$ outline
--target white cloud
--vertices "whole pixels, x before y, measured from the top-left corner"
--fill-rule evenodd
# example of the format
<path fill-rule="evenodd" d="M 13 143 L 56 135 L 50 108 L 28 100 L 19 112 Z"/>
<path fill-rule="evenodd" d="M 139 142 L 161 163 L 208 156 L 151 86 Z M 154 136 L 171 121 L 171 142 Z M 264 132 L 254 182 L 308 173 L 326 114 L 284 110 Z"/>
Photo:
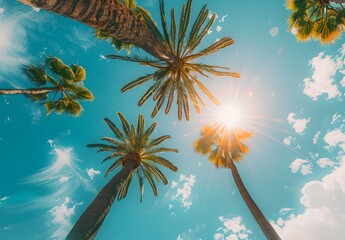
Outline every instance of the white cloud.
<path fill-rule="evenodd" d="M 283 140 L 283 143 L 289 146 L 290 146 L 293 139 L 291 136 L 287 136 L 289 137 L 285 137 Z"/>
<path fill-rule="evenodd" d="M 334 163 L 331 159 L 327 158 L 320 158 L 317 162 L 318 165 L 322 168 L 324 168 L 328 166 L 333 167 L 335 165 L 335 161 Z"/>
<path fill-rule="evenodd" d="M 5 197 L 0 198 L 0 201 L 5 201 L 10 198 L 8 197 L 10 196 L 5 196 Z"/>
<path fill-rule="evenodd" d="M 62 183 L 64 183 L 68 181 L 71 177 L 69 176 L 63 176 L 58 180 Z"/>
<path fill-rule="evenodd" d="M 216 31 L 219 32 L 222 30 L 222 27 L 218 25 L 216 28 Z"/>
<path fill-rule="evenodd" d="M 296 133 L 301 134 L 302 134 L 307 127 L 307 123 L 311 122 L 310 121 L 310 118 L 297 119 L 295 118 L 296 114 L 294 113 L 289 113 L 287 119 L 290 125 L 292 125 L 292 126 L 296 132 Z"/>
<path fill-rule="evenodd" d="M 283 208 L 279 210 L 279 213 L 284 214 L 285 214 L 295 209 L 289 208 Z"/>
<path fill-rule="evenodd" d="M 269 32 L 272 37 L 276 37 L 279 33 L 279 28 L 277 27 L 272 27 L 274 28 L 270 28 Z"/>
<path fill-rule="evenodd" d="M 182 207 L 184 207 L 186 211 L 187 210 L 188 210 L 192 204 L 192 202 L 190 199 L 190 197 L 192 193 L 192 188 L 194 185 L 196 180 L 194 175 L 191 174 L 189 177 L 184 176 L 186 175 L 180 174 L 178 185 L 174 184 L 175 185 L 174 188 L 177 188 L 176 192 L 172 197 L 173 200 L 176 200 L 180 202 Z"/>
<path fill-rule="evenodd" d="M 334 168 L 333 172 L 324 177 L 321 181 L 312 181 L 305 184 L 301 191 L 302 195 L 300 202 L 305 206 L 305 210 L 301 214 L 295 215 L 291 214 L 284 222 L 282 226 L 275 224 L 274 226 L 283 240 L 291 240 L 300 239 L 307 240 L 342 239 L 345 234 L 345 229 L 343 225 L 345 221 L 345 210 L 344 206 L 345 198 L 345 158 L 342 156 L 342 164 L 338 167 Z"/>
<path fill-rule="evenodd" d="M 321 134 L 321 131 L 319 131 L 314 135 L 313 140 L 313 144 L 317 144 L 318 139 L 320 134 Z"/>
<path fill-rule="evenodd" d="M 332 117 L 331 125 L 332 124 L 333 124 L 337 122 L 338 122 L 338 120 L 343 116 L 341 114 L 335 113 Z"/>
<path fill-rule="evenodd" d="M 339 145 L 343 150 L 344 152 L 345 150 L 345 133 L 344 133 L 339 129 L 334 129 L 334 130 L 327 132 L 325 136 L 324 137 L 324 141 L 329 145 L 325 148 L 330 149 L 331 149 Z"/>
<path fill-rule="evenodd" d="M 317 57 L 313 57 L 309 64 L 312 66 L 313 74 L 311 78 L 304 78 L 304 88 L 303 92 L 313 100 L 316 101 L 321 94 L 327 94 L 327 100 L 335 98 L 341 95 L 341 93 L 338 89 L 337 85 L 335 83 L 334 78 L 338 70 L 342 68 L 339 57 L 335 57 L 327 55 L 326 56 L 324 52 L 320 52 Z"/>
<path fill-rule="evenodd" d="M 102 173 L 98 170 L 96 170 L 92 168 L 90 169 L 86 169 L 86 171 L 88 175 L 91 179 L 92 181 L 93 179 L 96 175 L 100 175 Z"/>
<path fill-rule="evenodd" d="M 220 20 L 218 21 L 220 22 L 224 22 L 226 17 L 228 17 L 228 14 L 227 14 L 223 16 L 222 16 Z"/>
<path fill-rule="evenodd" d="M 218 228 L 216 233 L 214 235 L 214 240 L 219 240 L 240 239 L 247 240 L 252 233 L 252 231 L 247 229 L 245 225 L 243 224 L 242 223 L 242 218 L 241 216 L 237 216 L 230 219 L 223 217 L 225 216 L 221 216 L 218 218 L 222 224 L 222 226 Z"/>
<path fill-rule="evenodd" d="M 290 164 L 289 168 L 291 169 L 291 172 L 295 173 L 299 171 L 304 175 L 310 174 L 312 173 L 311 169 L 311 165 L 310 161 L 299 158 L 297 158 Z"/>
<path fill-rule="evenodd" d="M 2 14 L 6 11 L 5 10 L 4 8 L 0 8 L 0 14 Z"/>
<path fill-rule="evenodd" d="M 65 238 L 72 226 L 71 222 L 71 218 L 75 213 L 75 209 L 76 205 L 69 197 L 65 197 L 67 198 L 64 198 L 64 202 L 59 205 L 54 206 L 49 212 L 53 218 L 51 222 L 58 226 L 57 230 L 55 230 L 51 237 L 52 239 L 57 240 L 61 240 L 65 239 Z"/>
<path fill-rule="evenodd" d="M 94 46 L 96 44 L 95 37 L 93 33 L 93 30 L 89 29 L 87 30 L 79 28 L 73 27 L 72 28 L 72 33 L 68 34 L 66 34 L 66 38 L 72 42 L 86 51 L 90 48 Z"/>

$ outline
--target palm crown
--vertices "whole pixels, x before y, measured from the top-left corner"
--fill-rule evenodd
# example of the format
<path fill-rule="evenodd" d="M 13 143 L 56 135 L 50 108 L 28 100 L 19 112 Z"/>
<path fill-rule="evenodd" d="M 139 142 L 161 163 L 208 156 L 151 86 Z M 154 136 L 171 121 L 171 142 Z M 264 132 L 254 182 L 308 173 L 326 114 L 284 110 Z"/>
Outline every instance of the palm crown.
<path fill-rule="evenodd" d="M 299 41 L 306 41 L 312 38 L 319 40 L 321 44 L 325 44 L 332 43 L 340 37 L 341 33 L 344 29 L 345 25 L 345 11 L 342 3 L 336 4 L 332 3 L 328 0 L 287 0 L 287 8 L 292 11 L 292 12 L 289 18 L 289 28 L 296 28 L 296 36 Z"/>
<path fill-rule="evenodd" d="M 86 72 L 84 68 L 78 65 L 73 64 L 68 66 L 61 61 L 61 59 L 54 57 L 47 57 L 44 65 L 35 66 L 33 65 L 28 65 L 24 67 L 24 72 L 28 79 L 32 81 L 37 86 L 44 86 L 48 84 L 53 86 L 51 91 L 56 93 L 49 99 L 49 92 L 45 93 L 30 95 L 25 95 L 29 98 L 36 102 L 42 102 L 47 110 L 47 115 L 51 113 L 54 109 L 59 115 L 65 111 L 75 116 L 79 116 L 83 108 L 77 100 L 84 100 L 91 101 L 94 97 L 90 91 L 82 85 L 86 77 Z M 52 76 L 46 71 L 45 67 L 53 74 Z"/>
<path fill-rule="evenodd" d="M 124 116 L 120 113 L 118 113 L 122 126 L 122 131 L 110 120 L 106 117 L 104 120 L 114 134 L 116 138 L 104 137 L 101 139 L 107 142 L 107 144 L 89 144 L 88 147 L 96 147 L 100 148 L 98 152 L 109 151 L 112 153 L 104 159 L 102 163 L 108 160 L 115 159 L 114 161 L 105 174 L 106 176 L 121 165 L 125 165 L 127 161 L 136 161 L 136 167 L 132 170 L 119 191 L 118 200 L 126 197 L 128 189 L 134 175 L 136 174 L 139 180 L 140 190 L 140 202 L 142 199 L 144 188 L 144 179 L 146 178 L 152 188 L 154 195 L 158 194 L 155 182 L 162 180 L 165 185 L 169 182 L 156 165 L 161 165 L 173 171 L 177 171 L 177 167 L 165 158 L 157 155 L 158 153 L 167 152 L 173 152 L 178 153 L 177 149 L 161 147 L 159 145 L 164 141 L 170 138 L 170 136 L 166 135 L 151 139 L 151 135 L 155 130 L 157 123 L 155 122 L 152 124 L 145 130 L 144 116 L 140 115 L 138 117 L 137 126 L 130 125 Z"/>
<path fill-rule="evenodd" d="M 202 128 L 201 136 L 194 144 L 195 151 L 204 154 L 209 154 L 209 161 L 213 163 L 216 167 L 220 167 L 229 168 L 231 164 L 227 161 L 236 161 L 238 162 L 242 160 L 243 156 L 249 152 L 249 148 L 242 141 L 252 136 L 252 133 L 245 131 L 241 129 L 237 129 L 229 130 L 224 127 L 219 125 L 211 126 L 206 126 Z"/>
<path fill-rule="evenodd" d="M 141 57 L 137 55 L 133 56 L 108 55 L 109 58 L 135 62 L 156 68 L 156 72 L 140 77 L 124 86 L 120 91 L 125 92 L 149 81 L 153 79 L 153 83 L 140 99 L 137 105 L 142 106 L 150 97 L 157 102 L 150 117 L 156 116 L 166 101 L 165 114 L 168 114 L 176 95 L 176 100 L 178 115 L 178 119 L 181 120 L 184 113 L 186 119 L 189 120 L 189 102 L 191 101 L 197 112 L 200 112 L 200 106 L 205 107 L 204 102 L 196 91 L 197 86 L 213 103 L 218 104 L 218 100 L 213 95 L 196 76 L 196 73 L 209 78 L 208 74 L 212 74 L 216 76 L 226 76 L 239 77 L 238 73 L 230 72 L 230 68 L 210 65 L 194 62 L 195 59 L 209 55 L 233 44 L 233 39 L 229 37 L 225 37 L 217 41 L 199 52 L 195 51 L 209 31 L 216 18 L 215 13 L 208 21 L 209 10 L 204 6 L 200 11 L 188 34 L 187 33 L 190 21 L 192 0 L 188 0 L 183 6 L 180 18 L 180 25 L 176 26 L 175 12 L 173 8 L 171 11 L 171 22 L 169 28 L 166 19 L 163 0 L 160 0 L 160 7 L 161 21 L 163 28 L 163 33 L 160 32 L 150 16 L 144 9 L 138 8 L 146 23 L 156 37 L 167 49 L 173 61 L 164 61 L 156 59 Z"/>

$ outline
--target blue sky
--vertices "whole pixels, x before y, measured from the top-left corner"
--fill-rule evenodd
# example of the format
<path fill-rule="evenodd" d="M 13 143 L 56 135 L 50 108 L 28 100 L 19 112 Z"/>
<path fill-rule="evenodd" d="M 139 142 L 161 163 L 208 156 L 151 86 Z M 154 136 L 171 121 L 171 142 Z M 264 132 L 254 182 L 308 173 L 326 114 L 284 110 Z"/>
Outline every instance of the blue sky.
<path fill-rule="evenodd" d="M 22 96 L 0 96 L 0 159 L 3 167 L 0 176 L 0 239 L 63 239 L 78 218 L 109 178 L 102 177 L 109 165 L 100 163 L 104 156 L 96 153 L 95 149 L 87 149 L 86 144 L 99 142 L 99 138 L 112 135 L 102 120 L 105 116 L 118 123 L 116 112 L 121 111 L 132 123 L 141 112 L 148 123 L 158 121 L 156 136 L 170 134 L 173 138 L 165 143 L 181 152 L 166 156 L 180 168 L 177 173 L 165 171 L 170 184 L 158 186 L 159 196 L 155 198 L 147 185 L 143 203 L 139 204 L 139 186 L 135 181 L 125 200 L 115 202 L 96 239 L 131 239 L 204 240 L 265 239 L 237 190 L 229 170 L 214 168 L 205 157 L 193 152 L 193 142 L 198 138 L 201 127 L 209 122 L 217 108 L 212 104 L 200 114 L 192 113 L 190 122 L 177 121 L 176 108 L 167 116 L 161 113 L 152 121 L 150 114 L 154 105 L 151 100 L 139 109 L 137 102 L 148 84 L 121 95 L 120 88 L 133 79 L 152 70 L 137 64 L 104 59 L 105 55 L 115 53 L 108 43 L 95 39 L 93 29 L 74 21 L 9 0 L 0 0 L 0 88 L 19 88 L 31 86 L 20 71 L 22 64 L 43 62 L 45 57 L 52 55 L 60 58 L 67 64 L 78 63 L 88 71 L 85 86 L 93 92 L 95 101 L 83 103 L 84 111 L 79 118 L 53 114 L 46 116 L 43 106 L 32 103 Z M 254 137 L 247 141 L 251 151 L 238 166 L 242 178 L 252 196 L 283 239 L 340 239 L 344 234 L 345 211 L 342 204 L 345 199 L 345 136 L 343 103 L 345 82 L 345 50 L 344 37 L 331 46 L 322 46 L 317 42 L 298 43 L 292 32 L 287 31 L 287 12 L 282 1 L 251 1 L 243 3 L 233 0 L 193 2 L 194 17 L 203 4 L 219 16 L 203 43 L 204 47 L 225 36 L 231 36 L 236 40 L 234 45 L 202 61 L 225 66 L 241 74 L 241 79 L 221 78 L 204 79 L 206 84 L 223 103 L 237 103 L 244 113 L 243 126 L 254 133 Z M 138 4 L 148 9 L 158 22 L 158 0 L 139 0 Z M 166 0 L 166 9 L 173 7 L 180 9 L 183 1 Z"/>

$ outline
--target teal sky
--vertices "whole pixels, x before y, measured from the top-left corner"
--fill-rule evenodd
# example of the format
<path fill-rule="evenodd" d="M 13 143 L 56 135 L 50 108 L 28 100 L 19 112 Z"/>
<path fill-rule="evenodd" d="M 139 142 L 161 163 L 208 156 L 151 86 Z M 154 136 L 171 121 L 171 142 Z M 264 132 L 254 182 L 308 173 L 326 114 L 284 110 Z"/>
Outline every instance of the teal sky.
<path fill-rule="evenodd" d="M 114 203 L 96 239 L 210 240 L 265 239 L 242 199 L 233 181 L 230 170 L 216 168 L 208 162 L 207 157 L 194 153 L 193 143 L 198 137 L 202 126 L 210 122 L 218 108 L 208 101 L 209 108 L 196 115 L 193 109 L 190 122 L 177 121 L 177 111 L 174 107 L 169 115 L 160 114 L 153 120 L 150 115 L 154 105 L 151 100 L 139 109 L 137 102 L 149 84 L 123 94 L 119 91 L 126 83 L 153 70 L 138 64 L 105 59 L 104 55 L 116 53 L 108 42 L 102 42 L 94 37 L 94 30 L 75 21 L 10 0 L 0 0 L 0 88 L 15 88 L 32 87 L 21 72 L 22 64 L 38 64 L 51 55 L 61 58 L 67 64 L 77 63 L 88 71 L 85 86 L 93 92 L 95 101 L 82 103 L 84 110 L 79 118 L 53 113 L 46 117 L 44 107 L 21 96 L 0 96 L 0 156 L 1 164 L 0 185 L 0 239 L 63 239 L 81 214 L 112 175 L 106 178 L 102 177 L 110 164 L 100 162 L 106 156 L 86 147 L 88 143 L 97 143 L 101 137 L 112 135 L 102 118 L 107 117 L 119 124 L 116 112 L 121 112 L 133 123 L 141 112 L 148 123 L 159 122 L 155 136 L 168 134 L 172 136 L 164 145 L 179 149 L 179 154 L 166 155 L 180 170 L 176 173 L 164 171 L 170 183 L 166 186 L 160 183 L 158 197 L 154 197 L 150 187 L 146 185 L 143 204 L 139 204 L 139 186 L 135 180 L 126 199 Z M 194 0 L 192 19 L 205 3 L 218 17 L 210 33 L 204 40 L 203 46 L 209 45 L 221 37 L 230 36 L 235 39 L 235 44 L 203 60 L 203 62 L 225 66 L 241 74 L 241 79 L 223 78 L 203 79 L 205 84 L 224 103 L 235 103 L 243 113 L 242 127 L 254 133 L 254 137 L 247 141 L 251 152 L 237 165 L 242 178 L 253 198 L 284 240 L 301 239 L 308 240 L 343 239 L 345 216 L 345 132 L 344 123 L 345 51 L 344 36 L 331 46 L 322 46 L 317 42 L 298 43 L 293 34 L 287 30 L 288 13 L 282 0 L 247 1 L 225 0 L 216 1 Z M 155 20 L 159 22 L 158 0 L 138 0 L 138 4 L 149 10 Z M 183 1 L 166 0 L 166 12 L 172 7 L 180 11 Z"/>

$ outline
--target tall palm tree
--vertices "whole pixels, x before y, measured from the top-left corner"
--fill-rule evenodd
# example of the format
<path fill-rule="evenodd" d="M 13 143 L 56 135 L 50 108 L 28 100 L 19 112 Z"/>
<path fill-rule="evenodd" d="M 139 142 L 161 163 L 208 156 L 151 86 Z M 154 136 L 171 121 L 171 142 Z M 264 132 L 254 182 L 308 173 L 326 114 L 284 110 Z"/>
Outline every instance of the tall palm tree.
<path fill-rule="evenodd" d="M 155 122 L 145 130 L 144 116 L 140 115 L 138 117 L 137 126 L 130 125 L 124 116 L 120 113 L 118 113 L 122 126 L 122 131 L 110 120 L 106 117 L 104 120 L 114 134 L 115 138 L 105 137 L 101 138 L 108 144 L 89 144 L 88 147 L 94 147 L 99 148 L 98 152 L 109 151 L 110 155 L 105 158 L 102 163 L 109 160 L 115 160 L 104 175 L 107 176 L 115 169 L 122 166 L 122 168 L 101 190 L 93 201 L 84 212 L 81 216 L 68 235 L 66 239 L 72 240 L 93 239 L 96 235 L 99 229 L 110 209 L 117 195 L 118 200 L 126 197 L 132 179 L 136 174 L 139 180 L 140 192 L 140 201 L 141 203 L 144 190 L 144 179 L 147 179 L 156 197 L 158 193 L 155 182 L 162 180 L 165 185 L 169 182 L 158 167 L 160 165 L 176 172 L 178 168 L 166 159 L 157 155 L 158 153 L 169 152 L 178 152 L 178 150 L 170 148 L 160 147 L 161 143 L 171 137 L 166 135 L 151 139 L 151 135 L 155 130 L 157 123 Z"/>
<path fill-rule="evenodd" d="M 164 1 L 160 0 L 160 10 L 163 32 L 161 33 L 146 11 L 139 10 L 146 22 L 158 41 L 162 43 L 173 58 L 173 62 L 159 59 L 152 59 L 147 57 L 133 56 L 107 55 L 110 58 L 117 59 L 139 63 L 143 65 L 154 67 L 156 71 L 150 74 L 140 77 L 124 86 L 121 91 L 125 92 L 149 81 L 153 80 L 152 84 L 139 101 L 137 105 L 141 106 L 151 97 L 157 103 L 150 116 L 155 117 L 163 105 L 166 101 L 165 114 L 169 113 L 176 94 L 176 99 L 178 115 L 178 119 L 181 120 L 184 113 L 186 119 L 189 120 L 189 101 L 193 104 L 197 112 L 200 112 L 200 106 L 206 106 L 196 90 L 197 86 L 213 103 L 218 104 L 218 100 L 213 95 L 197 77 L 198 74 L 209 78 L 208 74 L 212 74 L 216 76 L 226 76 L 239 77 L 238 73 L 230 72 L 230 68 L 211 65 L 200 63 L 195 63 L 194 60 L 209 55 L 233 44 L 234 40 L 229 37 L 225 37 L 217 41 L 200 51 L 195 51 L 211 28 L 217 15 L 215 13 L 208 21 L 209 11 L 206 6 L 203 6 L 193 24 L 190 26 L 192 0 L 188 0 L 183 6 L 180 18 L 179 26 L 177 26 L 175 16 L 175 10 L 171 9 L 171 19 L 170 28 L 168 26 L 164 9 Z"/>
<path fill-rule="evenodd" d="M 59 114 L 66 112 L 74 116 L 79 116 L 82 110 L 82 107 L 78 100 L 83 100 L 90 101 L 94 99 L 94 97 L 90 91 L 82 85 L 86 77 L 86 72 L 84 68 L 78 65 L 73 64 L 69 66 L 65 64 L 58 57 L 47 57 L 44 65 L 42 64 L 37 66 L 31 65 L 25 65 L 23 68 L 24 73 L 28 79 L 32 81 L 36 88 L 22 89 L 0 89 L 0 94 L 23 94 L 34 101 L 43 103 L 47 110 L 47 115 L 51 113 L 54 109 Z M 46 68 L 55 76 L 55 78 L 47 72 Z M 45 87 L 48 83 L 51 87 Z M 49 101 L 49 95 L 51 96 Z"/>
<path fill-rule="evenodd" d="M 336 0 L 332 1 L 328 0 L 287 0 L 287 7 L 291 12 L 289 19 L 289 29 L 295 28 L 296 32 L 296 38 L 300 41 L 307 41 L 313 38 L 320 41 L 321 44 L 328 44 L 333 43 L 340 38 L 341 34 L 345 29 L 345 17 L 344 0 Z"/>
<path fill-rule="evenodd" d="M 194 144 L 195 151 L 202 154 L 209 154 L 209 161 L 217 167 L 230 168 L 233 177 L 237 187 L 242 197 L 256 221 L 265 235 L 270 240 L 279 240 L 280 238 L 274 229 L 267 220 L 250 195 L 241 179 L 235 164 L 235 162 L 240 162 L 245 154 L 247 154 L 249 150 L 247 146 L 242 142 L 246 139 L 252 136 L 252 133 L 239 129 L 235 129 L 229 130 L 225 127 L 221 125 L 215 125 L 214 127 L 206 126 L 202 129 L 201 136 Z"/>
<path fill-rule="evenodd" d="M 119 40 L 124 43 L 131 43 L 141 48 L 150 54 L 162 60 L 172 61 L 172 56 L 167 52 L 165 47 L 159 42 L 144 22 L 139 19 L 134 13 L 119 0 L 63 0 L 59 1 L 55 0 L 18 0 L 23 3 L 35 7 L 44 9 L 48 11 L 56 13 L 63 16 L 68 17 L 85 24 L 93 28 L 101 31 L 105 34 Z"/>
<path fill-rule="evenodd" d="M 96 37 L 100 39 L 110 41 L 111 45 L 114 46 L 117 51 L 123 50 L 127 50 L 128 54 L 130 53 L 130 48 L 134 46 L 132 43 L 125 43 L 109 35 L 108 35 L 100 30 L 96 30 Z M 139 9 L 141 8 L 143 12 L 144 11 L 147 11 L 146 10 L 136 4 L 137 3 L 133 0 L 123 0 L 123 4 L 127 7 L 142 21 L 144 21 L 144 20 Z M 149 13 L 148 14 L 150 17 Z"/>

